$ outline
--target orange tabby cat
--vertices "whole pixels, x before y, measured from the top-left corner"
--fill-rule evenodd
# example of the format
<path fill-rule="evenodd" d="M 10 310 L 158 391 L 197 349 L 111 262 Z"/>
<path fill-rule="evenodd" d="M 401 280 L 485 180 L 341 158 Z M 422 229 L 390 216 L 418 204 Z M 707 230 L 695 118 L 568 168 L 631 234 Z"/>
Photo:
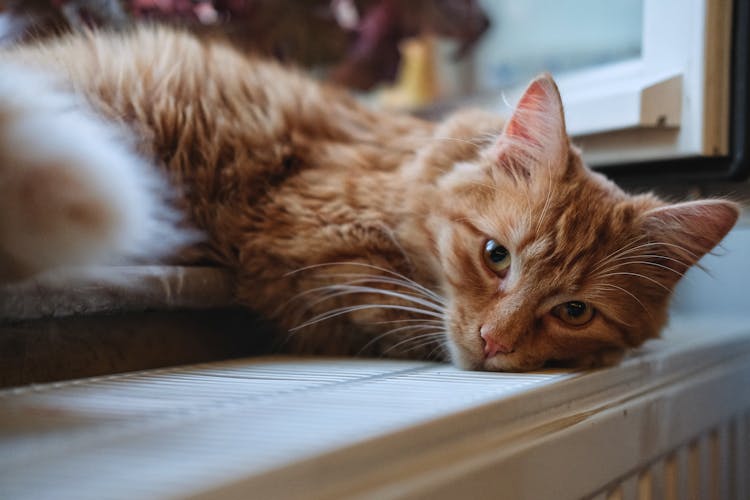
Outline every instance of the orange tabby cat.
<path fill-rule="evenodd" d="M 248 58 L 223 45 L 165 29 L 151 28 L 124 34 L 90 33 L 10 49 L 0 54 L 0 271 L 9 279 L 65 264 L 161 255 L 186 240 L 166 200 L 157 170 L 164 172 L 181 194 L 178 205 L 206 238 L 184 257 L 230 267 L 237 275 L 237 299 L 277 323 L 288 348 L 298 352 L 449 358 L 463 368 L 495 370 L 530 370 L 552 360 L 594 364 L 657 335 L 665 323 L 671 290 L 684 272 L 723 238 L 737 220 L 738 206 L 728 201 L 710 200 L 668 205 L 652 195 L 629 196 L 599 174 L 589 171 L 567 137 L 559 94 L 553 81 L 546 75 L 531 82 L 508 123 L 481 111 L 460 112 L 437 124 L 366 108 L 348 96 L 272 63 Z"/>

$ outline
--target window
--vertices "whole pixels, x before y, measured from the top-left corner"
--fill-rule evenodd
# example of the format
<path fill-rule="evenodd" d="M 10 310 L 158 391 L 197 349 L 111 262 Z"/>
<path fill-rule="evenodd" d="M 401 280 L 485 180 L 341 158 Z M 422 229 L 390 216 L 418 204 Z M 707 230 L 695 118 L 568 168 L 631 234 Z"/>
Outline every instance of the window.
<path fill-rule="evenodd" d="M 478 81 L 486 89 L 503 89 L 511 103 L 529 78 L 544 70 L 552 72 L 559 84 L 564 101 L 569 132 L 583 148 L 585 157 L 591 165 L 603 167 L 616 164 L 693 157 L 725 157 L 730 154 L 730 80 L 733 10 L 732 0 L 569 0 L 487 1 L 482 3 L 494 23 L 477 54 Z M 503 112 L 508 112 L 508 105 L 496 95 L 492 106 Z"/>

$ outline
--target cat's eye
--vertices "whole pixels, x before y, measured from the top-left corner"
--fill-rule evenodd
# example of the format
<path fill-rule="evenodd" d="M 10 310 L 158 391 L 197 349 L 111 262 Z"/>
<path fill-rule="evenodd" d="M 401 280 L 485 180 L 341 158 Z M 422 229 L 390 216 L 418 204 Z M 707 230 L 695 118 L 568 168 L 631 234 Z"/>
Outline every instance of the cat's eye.
<path fill-rule="evenodd" d="M 555 306 L 551 313 L 566 323 L 573 326 L 581 326 L 587 324 L 594 316 L 596 310 L 584 302 L 576 301 L 571 301 Z"/>
<path fill-rule="evenodd" d="M 505 271 L 511 265 L 511 255 L 507 248 L 499 244 L 494 240 L 488 240 L 485 245 L 483 254 L 486 265 L 494 272 L 499 273 Z"/>

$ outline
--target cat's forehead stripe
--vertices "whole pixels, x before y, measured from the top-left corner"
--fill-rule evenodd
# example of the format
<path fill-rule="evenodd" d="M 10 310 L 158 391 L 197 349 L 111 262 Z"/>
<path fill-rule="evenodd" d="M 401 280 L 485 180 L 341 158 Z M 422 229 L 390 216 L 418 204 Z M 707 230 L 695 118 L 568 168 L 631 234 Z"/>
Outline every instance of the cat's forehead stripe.
<path fill-rule="evenodd" d="M 551 239 L 547 237 L 533 238 L 527 238 L 524 240 L 523 245 L 519 245 L 519 251 L 530 257 L 536 257 L 545 255 L 554 247 Z"/>

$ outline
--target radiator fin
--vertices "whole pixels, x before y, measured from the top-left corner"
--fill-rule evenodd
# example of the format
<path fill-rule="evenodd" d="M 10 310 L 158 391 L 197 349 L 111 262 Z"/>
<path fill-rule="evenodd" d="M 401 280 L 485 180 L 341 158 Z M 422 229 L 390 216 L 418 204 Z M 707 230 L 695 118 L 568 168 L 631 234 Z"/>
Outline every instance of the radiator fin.
<path fill-rule="evenodd" d="M 380 360 L 256 358 L 33 386 L 0 392 L 0 498 L 67 498 L 84 499 L 174 497 L 208 488 L 238 476 L 247 476 L 277 466 L 429 420 L 503 397 L 577 376 L 563 371 L 518 374 L 464 372 L 443 364 Z"/>
<path fill-rule="evenodd" d="M 750 467 L 750 412 L 738 416 L 717 427 L 697 435 L 687 443 L 641 469 L 625 476 L 609 486 L 601 493 L 591 497 L 593 499 L 605 498 L 609 500 L 651 500 L 655 499 L 676 500 L 688 499 L 693 500 L 745 500 L 750 498 Z"/>

